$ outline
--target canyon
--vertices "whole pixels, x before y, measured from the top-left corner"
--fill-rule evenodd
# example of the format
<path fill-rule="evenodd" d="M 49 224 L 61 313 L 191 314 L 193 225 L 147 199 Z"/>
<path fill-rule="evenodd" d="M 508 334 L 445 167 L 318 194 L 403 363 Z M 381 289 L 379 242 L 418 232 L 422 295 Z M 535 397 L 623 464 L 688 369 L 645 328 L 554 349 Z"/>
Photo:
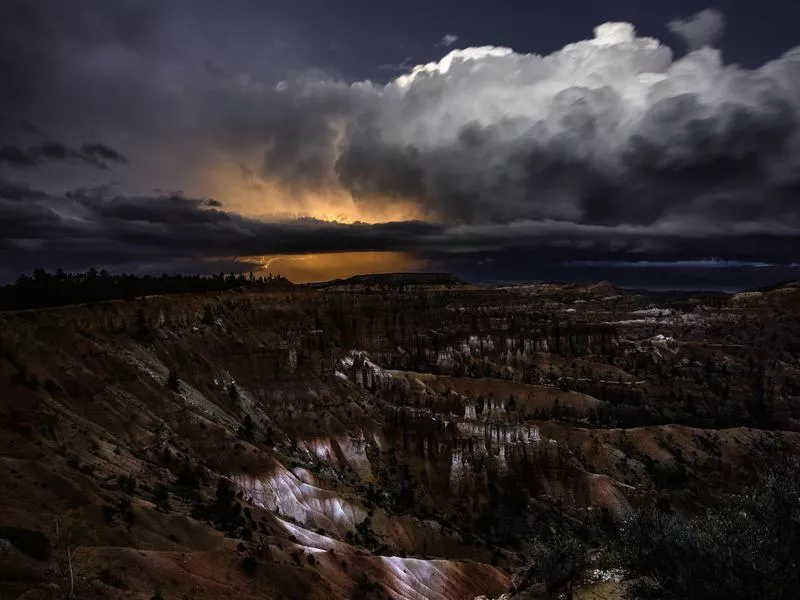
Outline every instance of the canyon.
<path fill-rule="evenodd" d="M 800 286 L 797 282 L 742 293 L 621 291 L 608 283 L 477 286 L 443 274 L 372 275 L 300 287 L 275 279 L 217 292 L 177 294 L 0 313 L 0 563 L 0 598 L 313 598 L 470 599 L 511 594 L 514 579 L 527 563 L 530 546 L 567 534 L 600 549 L 632 510 L 653 505 L 692 514 L 712 496 L 751 483 L 766 466 L 800 455 Z M 579 581 L 576 598 L 620 597 L 621 581 Z"/>

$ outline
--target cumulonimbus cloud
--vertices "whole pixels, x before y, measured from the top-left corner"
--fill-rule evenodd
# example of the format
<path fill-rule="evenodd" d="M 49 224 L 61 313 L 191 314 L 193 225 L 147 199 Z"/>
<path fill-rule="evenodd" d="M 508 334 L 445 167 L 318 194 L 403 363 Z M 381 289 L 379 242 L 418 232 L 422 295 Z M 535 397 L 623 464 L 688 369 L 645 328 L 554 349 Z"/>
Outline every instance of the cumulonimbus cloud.
<path fill-rule="evenodd" d="M 317 127 L 311 136 L 289 130 L 308 120 L 285 121 L 283 138 L 306 141 L 299 149 L 274 137 L 263 168 L 273 174 L 272 157 L 278 156 L 279 173 L 313 155 L 313 166 L 329 165 L 336 173 L 326 171 L 325 186 L 333 177 L 364 202 L 389 197 L 413 198 L 449 223 L 507 223 L 519 220 L 553 219 L 586 224 L 651 224 L 677 216 L 728 222 L 742 220 L 776 220 L 798 224 L 800 209 L 788 200 L 800 186 L 800 48 L 753 71 L 725 65 L 718 50 L 704 47 L 676 60 L 671 50 L 656 39 L 637 37 L 631 24 L 609 23 L 595 29 L 595 38 L 569 45 L 549 56 L 516 53 L 509 49 L 493 47 L 454 50 L 437 63 L 422 65 L 384 86 L 317 81 L 312 87 L 285 86 L 280 93 L 294 97 L 294 109 L 302 115 L 304 102 L 319 122 L 321 109 L 337 127 Z"/>

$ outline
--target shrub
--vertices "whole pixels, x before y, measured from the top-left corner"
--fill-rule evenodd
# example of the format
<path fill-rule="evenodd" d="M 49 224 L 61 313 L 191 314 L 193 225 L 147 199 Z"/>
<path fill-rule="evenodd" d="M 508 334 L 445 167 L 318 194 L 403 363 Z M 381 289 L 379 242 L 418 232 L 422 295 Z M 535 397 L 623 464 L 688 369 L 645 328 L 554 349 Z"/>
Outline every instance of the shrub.
<path fill-rule="evenodd" d="M 351 600 L 365 600 L 369 597 L 370 593 L 379 589 L 378 586 L 371 581 L 365 573 L 361 573 L 357 579 L 356 584 L 350 596 Z"/>
<path fill-rule="evenodd" d="M 180 379 L 177 371 L 174 367 L 169 370 L 167 382 L 167 387 L 171 390 L 175 392 L 180 392 Z"/>
<path fill-rule="evenodd" d="M 0 537 L 8 540 L 16 548 L 26 555 L 38 560 L 46 560 L 50 557 L 51 551 L 51 546 L 47 537 L 39 531 L 16 527 L 7 526 L 9 527 L 0 527 Z"/>
<path fill-rule="evenodd" d="M 234 406 L 238 405 L 239 399 L 239 391 L 234 383 L 230 383 L 228 387 L 228 392 L 230 403 Z"/>
<path fill-rule="evenodd" d="M 120 477 L 118 480 L 118 485 L 123 492 L 128 495 L 133 495 L 137 487 L 137 483 L 135 478 L 132 474 L 128 474 L 130 475 Z"/>
<path fill-rule="evenodd" d="M 98 574 L 98 578 L 102 583 L 120 589 L 127 589 L 128 587 L 127 583 L 118 575 L 114 573 L 107 567 L 104 567 Z"/>
<path fill-rule="evenodd" d="M 254 437 L 255 429 L 255 424 L 253 420 L 250 415 L 246 415 L 243 424 L 239 426 L 238 432 L 238 436 L 242 439 L 248 441 L 253 441 Z"/>
<path fill-rule="evenodd" d="M 631 591 L 631 597 L 669 600 L 689 597 L 699 600 L 768 600 L 795 597 L 800 587 L 800 484 L 796 465 L 788 471 L 765 476 L 759 484 L 740 493 L 726 497 L 716 506 L 694 518 L 683 518 L 677 515 L 653 510 L 639 512 L 626 522 L 621 532 L 619 550 L 622 565 L 630 577 L 640 579 Z"/>
<path fill-rule="evenodd" d="M 147 340 L 150 336 L 150 329 L 146 314 L 142 308 L 139 308 L 136 313 L 134 324 L 134 336 L 142 340 Z"/>
<path fill-rule="evenodd" d="M 248 555 L 243 558 L 241 565 L 244 572 L 249 575 L 254 575 L 257 570 L 258 564 L 257 560 L 253 557 Z"/>
<path fill-rule="evenodd" d="M 106 504 L 102 506 L 102 512 L 103 520 L 109 525 L 113 524 L 116 514 L 116 509 L 112 505 Z"/>
<path fill-rule="evenodd" d="M 169 500 L 169 491 L 166 485 L 162 484 L 157 484 L 153 490 L 153 498 L 157 508 L 163 512 L 169 512 L 171 508 Z"/>
<path fill-rule="evenodd" d="M 542 584 L 550 594 L 556 594 L 563 590 L 567 590 L 567 597 L 570 598 L 573 583 L 581 578 L 588 566 L 587 550 L 574 536 L 563 534 L 558 534 L 546 543 L 539 541 L 534 544 L 529 563 L 525 571 L 513 587 L 514 591 L 523 590 L 536 583 Z"/>

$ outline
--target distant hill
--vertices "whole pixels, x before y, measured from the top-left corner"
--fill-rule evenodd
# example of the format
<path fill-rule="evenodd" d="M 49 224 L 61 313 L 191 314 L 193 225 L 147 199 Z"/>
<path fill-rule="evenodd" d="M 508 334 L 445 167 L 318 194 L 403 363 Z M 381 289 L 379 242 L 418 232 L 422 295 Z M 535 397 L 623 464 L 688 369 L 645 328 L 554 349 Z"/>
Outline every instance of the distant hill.
<path fill-rule="evenodd" d="M 766 293 L 784 289 L 789 290 L 800 290 L 800 280 L 790 280 L 776 283 L 771 285 L 744 290 L 746 292 L 759 292 Z"/>
<path fill-rule="evenodd" d="M 382 274 L 358 275 L 345 279 L 338 279 L 320 283 L 308 284 L 312 287 L 319 289 L 334 290 L 338 289 L 345 290 L 377 290 L 384 289 L 399 290 L 412 288 L 439 289 L 446 289 L 462 287 L 470 284 L 451 274 L 445 273 L 386 273 Z"/>
<path fill-rule="evenodd" d="M 247 291 L 260 293 L 261 292 L 289 292 L 297 290 L 301 287 L 282 276 L 271 277 L 247 286 Z"/>

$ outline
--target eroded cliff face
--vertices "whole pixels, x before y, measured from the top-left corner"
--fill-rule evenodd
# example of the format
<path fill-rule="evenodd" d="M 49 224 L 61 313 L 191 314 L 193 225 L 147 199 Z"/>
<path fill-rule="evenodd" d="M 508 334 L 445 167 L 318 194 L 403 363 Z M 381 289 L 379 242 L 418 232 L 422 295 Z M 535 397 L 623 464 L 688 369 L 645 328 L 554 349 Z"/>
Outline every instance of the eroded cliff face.
<path fill-rule="evenodd" d="M 699 301 L 673 305 L 599 286 L 538 286 L 483 290 L 455 284 L 435 287 L 257 291 L 152 298 L 0 315 L 0 428 L 0 538 L 8 539 L 17 578 L 0 582 L 4 594 L 14 595 L 44 582 L 68 590 L 70 558 L 83 597 L 118 597 L 160 589 L 165 597 L 314 597 L 466 598 L 501 595 L 508 587 L 511 570 L 522 563 L 527 542 L 564 529 L 595 542 L 634 506 L 660 499 L 688 508 L 706 492 L 735 485 L 770 457 L 797 452 L 798 436 L 788 431 L 797 417 L 798 358 L 788 336 L 762 342 L 746 297 L 712 309 Z M 749 429 L 757 418 L 782 420 L 781 432 Z M 35 558 L 18 536 L 39 539 L 47 551 Z M 746 331 L 753 331 L 754 344 L 742 343 Z M 773 302 L 769 318 L 785 313 Z"/>

